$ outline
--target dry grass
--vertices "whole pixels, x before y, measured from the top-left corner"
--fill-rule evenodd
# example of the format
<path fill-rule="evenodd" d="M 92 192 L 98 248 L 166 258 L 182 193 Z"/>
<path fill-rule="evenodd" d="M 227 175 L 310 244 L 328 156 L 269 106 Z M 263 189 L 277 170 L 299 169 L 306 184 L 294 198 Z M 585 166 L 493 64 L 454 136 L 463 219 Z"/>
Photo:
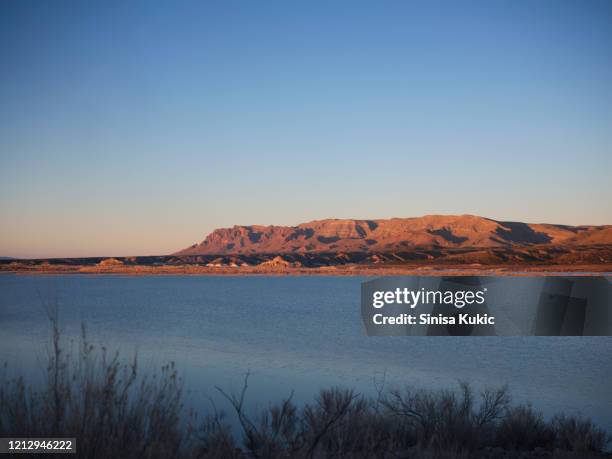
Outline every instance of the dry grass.
<path fill-rule="evenodd" d="M 228 393 L 218 387 L 219 393 L 229 401 L 238 420 L 242 438 L 236 439 L 223 414 L 214 409 L 201 420 L 182 405 L 182 383 L 173 364 L 166 365 L 155 375 L 140 375 L 137 358 L 126 364 L 105 349 L 95 349 L 88 341 L 84 327 L 79 347 L 73 352 L 66 351 L 62 345 L 56 310 L 50 312 L 52 335 L 45 382 L 37 390 L 22 378 L 6 379 L 0 383 L 0 437 L 68 436 L 77 438 L 78 457 L 89 458 L 305 458 L 337 457 L 352 458 L 408 457 L 413 458 L 456 458 L 557 457 L 561 458 L 602 457 L 611 438 L 589 420 L 559 415 L 548 421 L 530 406 L 512 406 L 507 388 L 487 389 L 476 395 L 467 383 L 461 383 L 457 390 L 437 391 L 418 389 L 379 390 L 376 398 L 363 397 L 352 390 L 338 387 L 322 390 L 311 402 L 299 407 L 292 400 L 292 396 L 252 416 L 243 409 L 248 387 L 248 373 L 240 393 Z"/>
<path fill-rule="evenodd" d="M 22 377 L 4 381 L 0 388 L 0 435 L 5 436 L 31 437 L 68 436 L 78 438 L 79 457 L 97 458 L 110 457 L 146 457 L 153 458 L 176 457 L 175 452 L 179 450 L 184 439 L 180 426 L 181 396 L 182 385 L 173 364 L 163 366 L 158 374 L 139 377 L 136 356 L 130 364 L 121 363 L 118 353 L 111 354 L 105 349 L 96 350 L 87 340 L 85 327 L 82 328 L 82 339 L 76 352 L 66 352 L 62 345 L 56 311 L 50 315 L 52 331 L 51 345 L 46 368 L 46 380 L 41 389 L 36 390 L 25 382 Z"/>

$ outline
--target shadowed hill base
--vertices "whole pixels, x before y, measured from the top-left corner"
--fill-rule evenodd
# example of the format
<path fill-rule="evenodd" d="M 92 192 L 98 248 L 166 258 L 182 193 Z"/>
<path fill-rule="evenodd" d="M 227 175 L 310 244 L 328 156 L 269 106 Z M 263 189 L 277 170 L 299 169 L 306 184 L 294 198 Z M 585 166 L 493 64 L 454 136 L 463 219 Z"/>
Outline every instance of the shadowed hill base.
<path fill-rule="evenodd" d="M 375 253 L 360 252 L 229 255 L 181 255 L 177 256 L 96 258 L 0 261 L 0 272 L 21 273 L 44 273 L 119 274 L 150 275 L 154 274 L 235 275 L 264 274 L 313 275 L 374 275 L 413 274 L 434 275 L 439 272 L 446 275 L 477 274 L 497 274 L 575 272 L 612 272 L 612 244 L 574 247 L 536 247 L 515 248 L 417 249 L 399 252 Z"/>

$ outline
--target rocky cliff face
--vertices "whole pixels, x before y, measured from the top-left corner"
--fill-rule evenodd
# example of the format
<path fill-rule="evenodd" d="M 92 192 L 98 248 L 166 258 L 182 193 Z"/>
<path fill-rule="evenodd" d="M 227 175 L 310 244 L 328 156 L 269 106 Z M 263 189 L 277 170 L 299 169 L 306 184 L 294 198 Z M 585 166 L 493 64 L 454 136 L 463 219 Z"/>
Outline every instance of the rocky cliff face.
<path fill-rule="evenodd" d="M 453 216 L 433 215 L 415 218 L 397 218 L 382 220 L 365 220 L 333 219 L 314 221 L 294 226 L 238 226 L 214 230 L 200 243 L 179 251 L 176 255 L 291 253 L 392 252 L 407 251 L 417 248 L 490 248 L 563 245 L 568 246 L 579 246 L 601 244 L 612 244 L 612 226 L 572 226 L 545 224 L 529 224 L 517 222 L 504 222 L 471 215 Z"/>

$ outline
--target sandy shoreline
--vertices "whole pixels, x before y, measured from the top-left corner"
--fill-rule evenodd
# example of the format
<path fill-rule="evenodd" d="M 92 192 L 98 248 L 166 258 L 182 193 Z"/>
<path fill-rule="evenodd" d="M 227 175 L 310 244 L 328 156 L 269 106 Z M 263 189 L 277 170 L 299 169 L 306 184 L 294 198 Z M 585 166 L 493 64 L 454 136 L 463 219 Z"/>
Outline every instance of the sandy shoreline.
<path fill-rule="evenodd" d="M 499 276 L 526 276 L 579 275 L 612 275 L 612 264 L 600 264 L 598 265 L 523 265 L 487 266 L 444 265 L 428 266 L 371 266 L 355 265 L 320 267 L 297 267 L 269 268 L 247 267 L 212 267 L 195 265 L 163 266 L 150 266 L 142 265 L 120 266 L 31 265 L 21 266 L 0 265 L 0 273 L 26 275 L 74 274 L 93 275 L 179 275 L 214 276 L 369 276 L 417 275 L 428 276 L 494 275 Z"/>

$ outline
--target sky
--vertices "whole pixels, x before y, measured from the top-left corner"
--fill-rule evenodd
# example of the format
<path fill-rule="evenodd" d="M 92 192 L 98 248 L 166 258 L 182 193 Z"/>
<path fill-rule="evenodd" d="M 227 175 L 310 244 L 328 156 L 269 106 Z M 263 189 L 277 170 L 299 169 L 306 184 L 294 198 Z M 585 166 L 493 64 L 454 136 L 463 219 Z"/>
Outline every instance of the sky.
<path fill-rule="evenodd" d="M 336 1 L 163 1 L 59 1 L 0 0 L 0 257 L 64 257 L 168 254 L 200 241 L 214 228 L 250 224 L 295 224 L 316 219 L 409 217 L 430 214 L 474 214 L 501 220 L 571 224 L 612 224 L 612 3 L 608 1 Z"/>

